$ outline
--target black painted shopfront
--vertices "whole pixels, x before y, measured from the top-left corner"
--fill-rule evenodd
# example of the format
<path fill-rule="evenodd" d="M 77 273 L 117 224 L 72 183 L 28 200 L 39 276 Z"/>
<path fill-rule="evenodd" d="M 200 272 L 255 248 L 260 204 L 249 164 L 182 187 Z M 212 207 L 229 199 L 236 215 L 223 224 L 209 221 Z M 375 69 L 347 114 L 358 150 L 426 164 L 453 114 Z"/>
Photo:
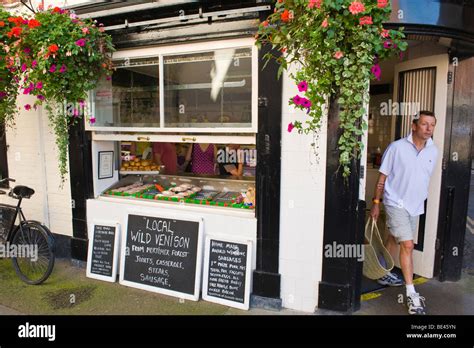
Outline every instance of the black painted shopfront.
<path fill-rule="evenodd" d="M 435 276 L 442 280 L 458 280 L 460 275 L 467 206 L 471 155 L 474 102 L 474 84 L 470 75 L 474 69 L 474 2 L 470 1 L 394 0 L 394 15 L 387 27 L 403 25 L 408 35 L 449 39 L 450 49 L 450 69 L 447 118 L 438 229 L 439 247 L 436 252 Z M 256 19 L 265 17 L 273 9 L 263 10 L 254 8 L 271 5 L 272 1 L 237 1 L 233 2 L 213 1 L 192 1 L 178 6 L 166 6 L 152 10 L 97 16 L 97 20 L 107 26 L 117 26 L 117 30 L 111 31 L 117 48 L 126 48 L 165 44 L 252 36 L 256 31 Z M 282 84 L 276 77 L 277 66 L 271 62 L 264 70 L 259 72 L 257 149 L 258 155 L 256 182 L 259 204 L 257 208 L 257 267 L 253 274 L 253 292 L 254 305 L 277 308 L 281 306 L 281 292 L 279 268 L 279 244 L 281 131 L 282 123 L 269 115 L 282 115 Z M 359 199 L 359 163 L 353 163 L 353 174 L 346 185 L 336 173 L 338 165 L 337 136 L 338 106 L 332 103 L 329 115 L 324 233 L 324 245 L 335 242 L 342 244 L 363 243 L 365 201 Z M 92 197 L 90 148 L 91 140 L 79 125 L 70 131 L 70 165 L 72 197 L 78 209 L 73 209 L 74 233 L 71 243 L 72 259 L 87 260 L 87 230 L 85 200 Z M 360 290 L 363 265 L 355 259 L 327 258 L 323 262 L 322 279 L 319 286 L 319 308 L 352 313 L 360 308 Z M 78 14 L 107 10 L 106 5 L 75 9 Z M 146 30 L 146 25 L 128 25 L 151 20 L 162 20 L 154 30 Z M 203 18 L 200 14 L 222 11 L 221 16 Z M 225 17 L 225 11 L 244 10 L 238 15 Z M 182 16 L 181 9 L 188 15 L 195 15 L 197 19 L 190 20 Z M 461 254 L 454 257 L 450 251 L 457 246 Z M 456 161 L 451 160 L 453 151 L 457 153 Z M 259 65 L 264 53 L 265 48 L 259 54 Z"/>

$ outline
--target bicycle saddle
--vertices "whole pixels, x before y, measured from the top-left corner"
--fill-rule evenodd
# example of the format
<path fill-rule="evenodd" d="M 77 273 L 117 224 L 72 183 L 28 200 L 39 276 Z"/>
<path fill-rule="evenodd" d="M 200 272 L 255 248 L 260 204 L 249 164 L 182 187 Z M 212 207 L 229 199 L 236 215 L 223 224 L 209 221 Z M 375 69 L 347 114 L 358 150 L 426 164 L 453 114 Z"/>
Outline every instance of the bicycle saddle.
<path fill-rule="evenodd" d="M 21 186 L 15 186 L 13 189 L 13 193 L 17 196 L 23 198 L 30 198 L 35 192 L 34 190 L 28 187 L 19 185 Z"/>

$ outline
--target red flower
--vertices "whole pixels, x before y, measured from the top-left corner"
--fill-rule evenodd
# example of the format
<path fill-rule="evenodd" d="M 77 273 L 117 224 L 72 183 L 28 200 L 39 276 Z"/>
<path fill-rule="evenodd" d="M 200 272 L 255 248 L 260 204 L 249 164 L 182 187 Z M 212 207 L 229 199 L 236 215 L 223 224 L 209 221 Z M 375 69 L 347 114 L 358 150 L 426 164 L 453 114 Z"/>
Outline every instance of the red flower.
<path fill-rule="evenodd" d="M 390 36 L 389 32 L 390 31 L 386 29 L 382 29 L 381 36 L 384 38 L 388 38 Z"/>
<path fill-rule="evenodd" d="M 33 19 L 28 22 L 28 27 L 31 28 L 39 27 L 41 24 L 38 20 L 34 19 Z"/>
<path fill-rule="evenodd" d="M 24 24 L 25 20 L 20 16 L 18 17 L 9 17 L 8 20 L 9 22 L 14 23 L 15 23 L 15 26 L 22 26 L 20 25 Z"/>
<path fill-rule="evenodd" d="M 19 37 L 22 31 L 22 28 L 20 27 L 15 27 L 11 29 L 12 30 L 7 33 L 7 35 L 10 39 L 12 36 Z"/>
<path fill-rule="evenodd" d="M 281 20 L 285 22 L 288 22 L 290 18 L 290 13 L 286 8 L 283 13 L 281 15 Z"/>
<path fill-rule="evenodd" d="M 5 26 L 5 22 L 4 21 L 0 21 L 0 27 L 4 27 Z"/>
<path fill-rule="evenodd" d="M 365 11 L 365 7 L 364 4 L 358 1 L 353 1 L 349 7 L 349 12 L 350 10 L 351 14 L 355 15 L 357 14 Z"/>
<path fill-rule="evenodd" d="M 341 58 L 345 55 L 344 54 L 342 51 L 338 51 L 334 53 L 333 57 L 339 60 Z"/>
<path fill-rule="evenodd" d="M 359 20 L 360 25 L 368 25 L 373 24 L 372 17 L 370 16 L 363 16 L 365 17 L 361 17 Z"/>
<path fill-rule="evenodd" d="M 269 24 L 267 20 L 265 20 L 265 21 L 261 23 L 263 27 L 267 27 Z"/>
<path fill-rule="evenodd" d="M 54 7 L 52 11 L 54 13 L 60 13 L 61 11 L 62 10 L 58 7 Z"/>
<path fill-rule="evenodd" d="M 53 44 L 48 47 L 48 52 L 52 54 L 56 53 L 59 49 L 59 47 L 55 44 Z"/>
<path fill-rule="evenodd" d="M 389 0 L 377 0 L 377 7 L 379 8 L 383 8 L 387 7 L 387 6 L 389 2 Z"/>
<path fill-rule="evenodd" d="M 318 9 L 321 8 L 322 2 L 322 0 L 309 0 L 308 8 L 312 8 L 316 6 Z"/>

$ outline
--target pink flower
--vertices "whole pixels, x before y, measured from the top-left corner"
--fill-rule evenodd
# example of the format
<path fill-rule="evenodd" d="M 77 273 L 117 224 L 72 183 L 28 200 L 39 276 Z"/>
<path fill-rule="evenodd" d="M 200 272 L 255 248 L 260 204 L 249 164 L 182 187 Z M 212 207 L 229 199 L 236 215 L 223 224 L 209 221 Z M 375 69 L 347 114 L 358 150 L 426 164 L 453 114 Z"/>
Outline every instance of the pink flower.
<path fill-rule="evenodd" d="M 83 100 L 79 100 L 79 104 L 81 108 L 84 108 L 85 104 L 85 101 Z"/>
<path fill-rule="evenodd" d="M 288 125 L 288 129 L 287 129 L 290 134 L 295 127 L 293 124 L 294 123 L 289 123 Z"/>
<path fill-rule="evenodd" d="M 77 17 L 78 16 L 74 13 L 72 13 L 69 15 L 70 19 L 76 19 Z"/>
<path fill-rule="evenodd" d="M 364 16 L 359 19 L 359 24 L 362 25 L 369 25 L 373 24 L 372 17 L 370 16 Z"/>
<path fill-rule="evenodd" d="M 382 29 L 381 36 L 384 38 L 388 38 L 390 36 L 389 32 L 390 31 L 386 29 Z"/>
<path fill-rule="evenodd" d="M 325 18 L 322 23 L 321 26 L 324 28 L 328 27 L 328 18 Z"/>
<path fill-rule="evenodd" d="M 302 98 L 301 105 L 302 106 L 305 108 L 309 109 L 310 108 L 312 104 L 310 100 L 306 98 Z"/>
<path fill-rule="evenodd" d="M 302 81 L 297 85 L 298 87 L 299 92 L 306 92 L 308 88 L 308 84 L 307 81 Z"/>
<path fill-rule="evenodd" d="M 79 115 L 79 110 L 75 108 L 73 110 L 73 115 L 74 117 L 78 117 Z"/>
<path fill-rule="evenodd" d="M 67 67 L 63 64 L 60 69 L 59 72 L 61 73 L 65 73 L 67 71 Z"/>
<path fill-rule="evenodd" d="M 91 125 L 95 123 L 96 121 L 95 117 L 91 117 L 89 121 Z"/>
<path fill-rule="evenodd" d="M 31 49 L 27 47 L 25 48 L 23 49 L 25 50 L 23 50 L 26 55 L 27 53 L 27 55 L 31 53 Z"/>
<path fill-rule="evenodd" d="M 395 48 L 398 46 L 391 41 L 393 40 L 386 40 L 383 45 L 385 49 Z"/>
<path fill-rule="evenodd" d="M 27 65 L 23 63 L 21 66 L 21 71 L 24 72 L 27 70 Z"/>
<path fill-rule="evenodd" d="M 2 91 L 0 91 L 0 100 L 5 98 L 7 95 L 7 93 Z"/>
<path fill-rule="evenodd" d="M 302 99 L 300 96 L 296 95 L 297 96 L 293 97 L 293 103 L 296 105 L 301 105 Z"/>
<path fill-rule="evenodd" d="M 29 111 L 31 109 L 31 105 L 29 104 L 25 104 L 27 105 L 24 105 L 25 110 Z"/>
<path fill-rule="evenodd" d="M 82 47 L 85 45 L 86 41 L 85 39 L 80 39 L 75 42 L 77 46 Z"/>
<path fill-rule="evenodd" d="M 351 14 L 355 15 L 357 14 L 365 11 L 365 7 L 364 4 L 358 1 L 353 1 L 349 7 L 349 10 Z"/>
<path fill-rule="evenodd" d="M 35 88 L 38 89 L 42 89 L 43 88 L 43 84 L 40 80 L 37 84 L 36 82 Z"/>
<path fill-rule="evenodd" d="M 381 77 L 381 69 L 379 64 L 374 64 L 371 68 L 371 72 L 375 77 L 376 79 L 380 81 Z"/>
<path fill-rule="evenodd" d="M 45 100 L 45 97 L 42 95 L 38 95 L 37 98 L 38 100 L 43 101 Z"/>
<path fill-rule="evenodd" d="M 387 7 L 387 6 L 389 2 L 389 0 L 377 0 L 377 7 L 379 8 L 383 8 Z"/>
<path fill-rule="evenodd" d="M 334 58 L 339 60 L 341 58 L 345 55 L 344 54 L 342 51 L 338 51 L 336 52 L 335 52 L 333 56 Z"/>
<path fill-rule="evenodd" d="M 38 61 L 34 60 L 32 62 L 32 68 L 35 68 L 37 66 L 37 62 Z"/>
<path fill-rule="evenodd" d="M 321 8 L 322 2 L 322 0 L 310 0 L 308 6 L 310 8 L 314 8 L 316 6 L 318 9 Z"/>
<path fill-rule="evenodd" d="M 89 28 L 85 27 L 83 28 L 82 29 L 83 34 L 89 34 Z"/>
<path fill-rule="evenodd" d="M 54 73 L 56 70 L 56 65 L 54 64 L 52 64 L 49 70 L 49 72 Z"/>

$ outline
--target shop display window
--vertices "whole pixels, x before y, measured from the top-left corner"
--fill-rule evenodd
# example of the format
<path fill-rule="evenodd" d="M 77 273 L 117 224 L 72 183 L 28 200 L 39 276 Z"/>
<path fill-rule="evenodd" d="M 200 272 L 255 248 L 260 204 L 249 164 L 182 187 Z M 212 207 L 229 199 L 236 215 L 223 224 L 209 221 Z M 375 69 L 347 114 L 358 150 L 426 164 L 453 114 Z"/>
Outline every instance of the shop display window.
<path fill-rule="evenodd" d="M 99 84 L 93 93 L 93 98 L 95 106 L 95 110 L 96 126 L 117 127 L 160 127 L 159 84 L 159 71 L 158 58 L 142 58 L 116 61 L 116 70 L 113 74 L 111 79 L 101 79 Z"/>
<path fill-rule="evenodd" d="M 227 208 L 254 209 L 256 204 L 255 199 L 255 174 L 257 159 L 255 145 L 229 145 L 196 143 L 192 144 L 180 143 L 150 142 L 123 142 L 119 144 L 121 150 L 120 159 L 120 180 L 103 192 L 103 196 L 112 197 L 185 203 Z M 209 173 L 196 172 L 196 162 L 202 163 L 210 160 Z M 203 156 L 207 152 L 208 156 Z"/>
<path fill-rule="evenodd" d="M 91 114 L 96 118 L 94 124 L 86 124 L 86 130 L 99 131 L 171 132 L 181 132 L 184 128 L 187 133 L 255 133 L 257 128 L 257 64 L 256 49 L 244 39 L 238 42 L 235 47 L 221 44 L 196 44 L 190 47 L 158 48 L 151 51 L 145 49 L 119 54 L 114 60 L 115 70 L 112 77 L 100 79 L 97 87 L 90 95 Z"/>
<path fill-rule="evenodd" d="M 233 48 L 198 53 L 164 56 L 164 69 L 165 127 L 251 127 L 252 70 L 252 52 L 250 48 L 233 49 Z"/>

